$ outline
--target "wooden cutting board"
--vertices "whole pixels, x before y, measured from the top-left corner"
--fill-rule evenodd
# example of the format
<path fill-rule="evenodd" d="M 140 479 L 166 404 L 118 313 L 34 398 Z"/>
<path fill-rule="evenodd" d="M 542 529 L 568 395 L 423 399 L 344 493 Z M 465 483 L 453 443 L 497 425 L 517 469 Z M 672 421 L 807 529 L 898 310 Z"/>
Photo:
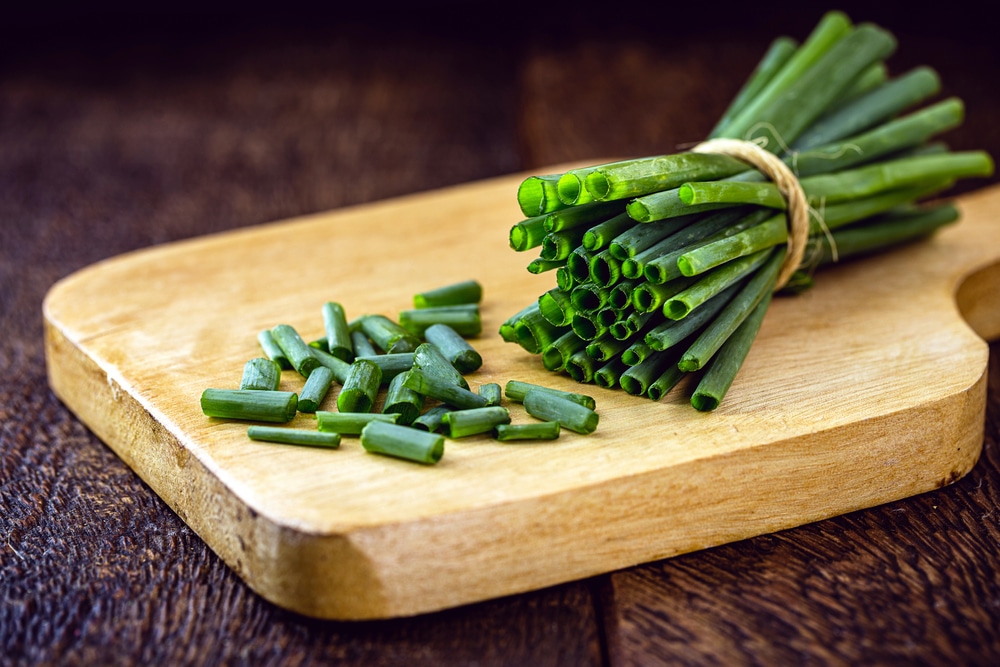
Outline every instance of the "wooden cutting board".
<path fill-rule="evenodd" d="M 925 241 L 821 272 L 816 288 L 800 296 L 775 299 L 750 355 L 723 405 L 713 413 L 696 413 L 679 390 L 659 402 L 577 383 L 542 369 L 539 360 L 496 335 L 500 323 L 553 285 L 553 275 L 531 275 L 524 268 L 533 256 L 508 249 L 508 228 L 521 218 L 514 196 L 522 174 L 142 250 L 93 265 L 54 285 L 43 304 L 50 385 L 65 404 L 125 461 L 258 593 L 282 607 L 323 618 L 366 619 L 415 614 L 539 588 L 811 522 L 925 492 L 956 481 L 974 466 L 982 446 L 988 350 L 985 340 L 1000 335 L 1000 187 L 961 198 L 964 221 Z M 260 355 L 255 334 L 280 322 L 294 325 L 306 339 L 322 335 L 321 303 L 340 301 L 351 318 L 370 311 L 394 316 L 412 304 L 412 293 L 469 278 L 482 282 L 484 335 L 474 342 L 486 361 L 470 383 L 526 380 L 595 395 L 601 419 L 597 433 L 584 437 L 567 432 L 555 443 L 504 445 L 483 436 L 448 442 L 441 463 L 430 467 L 364 453 L 357 439 L 347 437 L 338 451 L 249 442 L 245 425 L 208 419 L 198 407 L 204 387 L 237 387 L 245 360 Z M 299 390 L 302 380 L 286 370 L 281 388 Z M 529 421 L 519 405 L 511 404 L 514 422 Z M 299 416 L 293 425 L 312 426 L 309 416 Z"/>

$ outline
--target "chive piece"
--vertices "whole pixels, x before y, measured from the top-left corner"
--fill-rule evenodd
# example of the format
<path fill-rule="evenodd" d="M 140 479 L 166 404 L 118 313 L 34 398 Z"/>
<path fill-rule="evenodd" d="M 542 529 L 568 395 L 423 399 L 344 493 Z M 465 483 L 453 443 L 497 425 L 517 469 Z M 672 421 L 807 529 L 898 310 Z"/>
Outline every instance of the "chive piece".
<path fill-rule="evenodd" d="M 270 329 L 266 329 L 259 332 L 257 338 L 260 345 L 266 357 L 278 363 L 281 369 L 291 369 L 292 365 L 287 356 L 274 339 Z"/>
<path fill-rule="evenodd" d="M 591 434 L 596 428 L 599 421 L 599 415 L 593 410 L 562 396 L 549 391 L 541 391 L 533 389 L 528 391 L 524 398 L 523 404 L 527 413 L 532 416 L 543 421 L 558 421 L 560 426 L 581 434 Z"/>
<path fill-rule="evenodd" d="M 540 390 L 550 392 L 577 403 L 592 410 L 596 408 L 596 402 L 594 398 L 590 396 L 578 393 L 566 391 L 527 382 L 515 380 L 510 380 L 506 383 L 505 390 L 505 396 L 510 400 L 515 402 L 522 403 L 529 390 Z"/>
<path fill-rule="evenodd" d="M 510 424 L 510 415 L 508 409 L 500 406 L 484 406 L 486 407 L 453 411 L 444 415 L 442 421 L 448 430 L 448 437 L 455 439 L 490 432 L 499 424 Z"/>
<path fill-rule="evenodd" d="M 404 426 L 378 421 L 373 421 L 364 427 L 360 435 L 360 442 L 367 452 L 385 455 L 425 464 L 435 464 L 442 458 L 444 451 L 444 436 Z"/>
<path fill-rule="evenodd" d="M 597 369 L 597 362 L 587 354 L 585 350 L 582 349 L 572 354 L 567 360 L 565 370 L 576 381 L 582 383 L 589 383 L 593 381 L 594 375 Z"/>
<path fill-rule="evenodd" d="M 376 421 L 391 423 L 396 423 L 400 417 L 399 413 L 346 412 L 316 411 L 317 429 L 323 432 L 334 432 L 343 435 L 359 435 L 365 426 L 371 422 Z"/>
<path fill-rule="evenodd" d="M 675 363 L 661 373 L 660 377 L 655 380 L 647 387 L 646 396 L 653 401 L 658 401 L 669 393 L 687 374 L 687 373 L 679 369 Z"/>
<path fill-rule="evenodd" d="M 360 330 L 355 330 L 350 333 L 353 351 L 355 356 L 373 356 L 378 353 L 365 333 Z"/>
<path fill-rule="evenodd" d="M 538 311 L 538 302 L 535 300 L 503 322 L 499 328 L 498 332 L 504 342 L 516 343 L 518 342 L 516 330 L 516 326 L 518 322 L 532 312 Z"/>
<path fill-rule="evenodd" d="M 559 269 L 565 265 L 565 260 L 547 260 L 540 258 L 536 258 L 529 263 L 526 267 L 529 273 L 536 274 L 540 274 L 547 271 Z"/>
<path fill-rule="evenodd" d="M 446 404 L 440 404 L 431 408 L 415 419 L 411 426 L 415 428 L 430 432 L 435 432 L 441 427 L 444 414 L 453 411 L 455 408 Z"/>
<path fill-rule="evenodd" d="M 669 319 L 658 324 L 645 332 L 643 340 L 651 348 L 656 351 L 663 351 L 685 340 L 691 335 L 699 331 L 720 312 L 740 288 L 740 284 L 734 284 L 719 294 L 715 295 L 693 311 L 690 315 L 679 320 Z"/>
<path fill-rule="evenodd" d="M 285 324 L 279 324 L 271 329 L 271 334 L 277 344 L 285 354 L 291 364 L 300 375 L 307 377 L 312 370 L 320 365 L 313 353 L 313 349 L 306 344 L 299 334 L 292 326 Z"/>
<path fill-rule="evenodd" d="M 527 351 L 534 354 L 539 353 L 548 345 L 565 332 L 567 328 L 554 326 L 543 317 L 538 309 L 536 300 L 534 309 L 528 311 L 517 322 L 514 328 L 517 342 Z"/>
<path fill-rule="evenodd" d="M 208 388 L 204 390 L 200 400 L 203 413 L 208 416 L 216 418 L 285 423 L 296 417 L 298 396 L 295 392 L 281 391 L 270 391 Z"/>
<path fill-rule="evenodd" d="M 626 213 L 622 213 L 588 229 L 582 239 L 583 248 L 590 252 L 595 253 L 607 248 L 614 238 L 637 223 Z"/>
<path fill-rule="evenodd" d="M 354 353 L 351 336 L 343 307 L 337 302 L 326 302 L 322 307 L 322 317 L 326 334 L 326 351 L 336 357 L 349 363 L 353 358 Z"/>
<path fill-rule="evenodd" d="M 281 370 L 279 362 L 263 357 L 257 357 L 249 360 L 245 363 L 240 385 L 240 390 L 263 390 L 274 391 L 279 389 Z"/>
<path fill-rule="evenodd" d="M 369 412 L 373 407 L 381 381 L 382 373 L 380 366 L 367 358 L 356 358 L 337 398 L 337 407 L 340 412 Z"/>
<path fill-rule="evenodd" d="M 564 231 L 548 233 L 543 239 L 540 254 L 541 258 L 552 261 L 557 260 L 567 259 L 575 248 L 579 247 L 586 229 L 584 228 L 574 228 Z"/>
<path fill-rule="evenodd" d="M 672 350 L 667 352 L 655 352 L 644 359 L 639 363 L 630 367 L 620 376 L 619 381 L 622 388 L 627 393 L 637 396 L 646 395 L 649 386 L 662 375 L 662 373 L 670 367 L 675 366 L 680 354 Z"/>
<path fill-rule="evenodd" d="M 413 298 L 414 308 L 424 308 L 479 303 L 482 298 L 483 291 L 481 284 L 477 281 L 471 279 L 442 286 L 415 294 Z"/>
<path fill-rule="evenodd" d="M 360 356 L 355 358 L 355 362 L 359 359 L 369 361 L 378 366 L 381 372 L 380 384 L 387 384 L 396 376 L 412 368 L 415 362 L 415 352 L 397 352 L 386 354 L 378 354 L 371 356 Z"/>
<path fill-rule="evenodd" d="M 525 251 L 542 245 L 543 240 L 546 234 L 545 225 L 545 216 L 541 215 L 528 218 L 512 226 L 509 232 L 509 244 L 512 249 L 519 252 Z"/>
<path fill-rule="evenodd" d="M 522 212 L 526 216 L 538 216 L 565 207 L 557 195 L 557 184 L 562 174 L 551 174 L 539 176 L 530 176 L 523 180 L 517 191 L 517 200 Z"/>
<path fill-rule="evenodd" d="M 557 287 L 549 290 L 539 296 L 538 303 L 540 313 L 552 326 L 565 326 L 569 324 L 576 309 L 572 302 L 570 291 L 563 290 Z"/>
<path fill-rule="evenodd" d="M 477 390 L 477 393 L 487 399 L 487 406 L 500 406 L 502 399 L 502 387 L 497 383 L 492 382 L 490 383 L 484 383 L 479 386 Z"/>
<path fill-rule="evenodd" d="M 416 336 L 396 322 L 391 320 L 383 315 L 373 314 L 361 316 L 359 324 L 361 329 L 375 345 L 386 353 L 403 352 L 412 352 L 420 342 Z"/>
<path fill-rule="evenodd" d="M 543 349 L 542 354 L 542 361 L 543 365 L 546 369 L 554 372 L 564 370 L 568 361 L 571 356 L 585 347 L 587 342 L 576 335 L 574 331 L 570 330 L 565 333 Z"/>
<path fill-rule="evenodd" d="M 728 261 L 707 273 L 697 282 L 665 302 L 662 310 L 664 315 L 671 319 L 682 319 L 705 302 L 734 285 L 739 284 L 761 266 L 772 253 L 771 248 L 764 248 L 751 255 Z"/>
<path fill-rule="evenodd" d="M 611 359 L 606 363 L 595 371 L 593 377 L 594 383 L 603 388 L 612 389 L 620 384 L 620 377 L 628 368 L 620 358 L 616 357 Z"/>
<path fill-rule="evenodd" d="M 403 425 L 410 425 L 420 414 L 425 402 L 424 396 L 410 389 L 404 385 L 406 374 L 411 371 L 406 371 L 393 377 L 388 386 L 384 402 L 383 413 L 395 413 L 400 415 L 396 423 Z"/>
<path fill-rule="evenodd" d="M 654 353 L 653 349 L 642 341 L 636 341 L 627 347 L 621 354 L 621 360 L 626 366 L 633 367 L 641 363 Z"/>
<path fill-rule="evenodd" d="M 296 429 L 253 425 L 248 427 L 247 434 L 251 440 L 297 445 L 328 448 L 332 449 L 339 448 L 341 439 L 341 434 L 333 432 L 322 432 L 304 429 Z"/>
<path fill-rule="evenodd" d="M 509 442 L 539 440 L 553 440 L 558 439 L 561 427 L 557 421 L 546 421 L 527 424 L 498 424 L 494 429 L 494 436 L 496 440 L 503 442 Z"/>
<path fill-rule="evenodd" d="M 745 359 L 762 323 L 772 296 L 769 291 L 751 313 L 728 339 L 714 356 L 708 368 L 691 397 L 691 405 L 700 411 L 711 411 L 717 408 L 730 387 Z"/>
<path fill-rule="evenodd" d="M 414 353 L 414 367 L 419 369 L 425 374 L 439 377 L 444 382 L 457 385 L 465 389 L 469 389 L 469 384 L 460 371 L 448 360 L 437 346 L 428 342 L 420 345 Z"/>
<path fill-rule="evenodd" d="M 300 392 L 298 402 L 298 411 L 305 413 L 315 413 L 328 392 L 334 377 L 333 371 L 324 366 L 319 366 L 312 371 L 306 381 L 304 386 Z"/>
<path fill-rule="evenodd" d="M 424 335 L 426 341 L 438 349 L 441 353 L 455 368 L 458 372 L 463 374 L 472 372 L 479 369 L 483 363 L 482 357 L 463 337 L 461 333 L 449 325 L 441 323 L 430 326 L 425 330 Z"/>
<path fill-rule="evenodd" d="M 481 318 L 478 304 L 460 304 L 458 305 L 430 307 L 400 311 L 398 320 L 401 326 L 409 331 L 415 336 L 422 338 L 427 328 L 436 324 L 445 324 L 449 326 L 461 335 L 467 337 L 476 337 L 482 332 Z"/>
<path fill-rule="evenodd" d="M 351 363 L 346 362 L 319 348 L 312 348 L 312 355 L 316 358 L 320 365 L 327 368 L 333 372 L 334 377 L 340 384 L 344 383 L 351 369 Z"/>
<path fill-rule="evenodd" d="M 484 397 L 460 386 L 444 380 L 438 376 L 429 374 L 418 368 L 414 368 L 405 378 L 404 385 L 416 392 L 454 406 L 458 409 L 485 407 L 487 402 Z"/>

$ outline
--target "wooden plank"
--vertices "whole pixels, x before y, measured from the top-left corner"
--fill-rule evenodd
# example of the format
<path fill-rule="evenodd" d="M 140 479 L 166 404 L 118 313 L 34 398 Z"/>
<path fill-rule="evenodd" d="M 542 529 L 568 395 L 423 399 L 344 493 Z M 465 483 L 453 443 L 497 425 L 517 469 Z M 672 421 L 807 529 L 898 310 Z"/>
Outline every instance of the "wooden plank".
<path fill-rule="evenodd" d="M 987 346 L 960 318 L 954 295 L 964 278 L 995 262 L 1000 191 L 993 189 L 961 200 L 967 220 L 930 241 L 896 250 L 877 261 L 847 264 L 824 273 L 817 288 L 797 298 L 776 300 L 747 363 L 722 408 L 711 414 L 695 413 L 678 392 L 658 403 L 592 387 L 603 421 L 592 436 L 565 435 L 557 445 L 504 446 L 483 437 L 448 443 L 444 460 L 432 469 L 364 454 L 355 440 L 332 452 L 285 448 L 245 440 L 245 425 L 215 422 L 201 415 L 197 398 L 206 386 L 236 386 L 245 359 L 258 355 L 255 332 L 283 321 L 308 336 L 321 334 L 320 307 L 329 298 L 342 302 L 349 314 L 399 311 L 421 289 L 475 276 L 485 286 L 484 335 L 476 344 L 487 362 L 470 380 L 475 384 L 517 378 L 578 390 L 580 385 L 545 372 L 535 358 L 493 334 L 501 322 L 551 285 L 551 278 L 523 271 L 528 258 L 506 248 L 506 231 L 520 216 L 512 197 L 522 174 L 154 248 L 99 263 L 56 284 L 44 303 L 50 383 L 62 400 L 157 491 L 255 590 L 279 605 L 313 616 L 348 619 L 408 615 L 537 588 L 776 530 L 913 495 L 957 480 L 975 464 L 982 442 Z M 974 326 L 988 339 L 1000 332 L 1000 315 L 981 307 Z M 995 271 L 978 272 L 976 299 L 996 299 Z M 298 379 L 289 372 L 282 385 L 293 390 Z"/>

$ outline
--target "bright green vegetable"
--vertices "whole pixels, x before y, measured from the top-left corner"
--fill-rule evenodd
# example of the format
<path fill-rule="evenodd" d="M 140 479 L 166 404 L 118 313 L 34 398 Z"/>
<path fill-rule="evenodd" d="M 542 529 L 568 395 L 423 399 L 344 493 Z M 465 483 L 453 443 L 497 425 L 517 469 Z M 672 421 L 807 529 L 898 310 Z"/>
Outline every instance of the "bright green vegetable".
<path fill-rule="evenodd" d="M 379 421 L 391 423 L 396 423 L 399 419 L 400 413 L 346 412 L 316 411 L 317 429 L 323 432 L 333 432 L 343 435 L 359 435 L 365 426 L 374 421 Z"/>
<path fill-rule="evenodd" d="M 225 419 L 286 423 L 294 418 L 297 412 L 298 395 L 294 392 L 227 389 L 208 388 L 203 391 L 200 401 L 203 413 L 208 416 Z"/>
<path fill-rule="evenodd" d="M 296 330 L 292 326 L 285 324 L 279 324 L 271 329 L 271 337 L 280 348 L 295 370 L 304 377 L 308 377 L 309 373 L 320 364 L 313 353 L 313 348 L 307 345 Z"/>
<path fill-rule="evenodd" d="M 525 394 L 523 404 L 528 414 L 542 421 L 557 421 L 560 426 L 581 434 L 589 434 L 596 430 L 599 420 L 599 415 L 593 410 L 551 391 L 532 389 Z"/>
<path fill-rule="evenodd" d="M 344 383 L 337 398 L 337 407 L 340 412 L 370 412 L 374 404 L 382 377 L 382 371 L 379 365 L 367 358 L 356 358 Z"/>
<path fill-rule="evenodd" d="M 444 358 L 448 360 L 460 374 L 464 374 L 474 372 L 482 366 L 483 361 L 481 356 L 465 339 L 460 331 L 445 323 L 439 323 L 428 327 L 424 332 L 424 339 L 439 350 Z"/>
<path fill-rule="evenodd" d="M 334 372 L 325 366 L 319 366 L 312 371 L 306 381 L 304 386 L 300 392 L 298 402 L 298 411 L 305 413 L 315 413 L 322 403 L 334 379 Z"/>
<path fill-rule="evenodd" d="M 278 362 L 270 359 L 261 357 L 248 360 L 245 364 L 239 388 L 243 390 L 266 390 L 273 391 L 278 390 L 281 377 L 281 368 Z"/>
<path fill-rule="evenodd" d="M 351 336 L 343 307 L 337 302 L 325 302 L 321 309 L 326 337 L 327 351 L 336 358 L 349 362 L 353 359 L 354 351 Z"/>
<path fill-rule="evenodd" d="M 510 420 L 510 415 L 507 408 L 495 405 L 471 409 L 452 411 L 442 416 L 442 423 L 447 427 L 448 436 L 452 438 L 460 438 L 478 434 L 492 432 L 495 427 L 500 424 L 508 424 Z"/>
<path fill-rule="evenodd" d="M 438 287 L 418 293 L 413 296 L 413 306 L 418 309 L 466 304 L 477 304 L 482 300 L 483 290 L 481 285 L 478 281 L 471 279 Z"/>
<path fill-rule="evenodd" d="M 340 448 L 341 434 L 333 432 L 322 432 L 303 429 L 297 429 L 254 425 L 247 428 L 247 434 L 250 439 L 254 440 L 286 444 L 330 448 Z"/>
<path fill-rule="evenodd" d="M 378 421 L 373 421 L 364 427 L 360 435 L 360 442 L 367 452 L 385 455 L 424 464 L 435 464 L 442 458 L 444 451 L 444 436 L 404 426 Z"/>
<path fill-rule="evenodd" d="M 504 442 L 548 440 L 558 439 L 561 428 L 558 422 L 553 421 L 522 424 L 509 424 L 505 423 L 497 424 L 494 430 L 494 436 L 496 440 Z"/>

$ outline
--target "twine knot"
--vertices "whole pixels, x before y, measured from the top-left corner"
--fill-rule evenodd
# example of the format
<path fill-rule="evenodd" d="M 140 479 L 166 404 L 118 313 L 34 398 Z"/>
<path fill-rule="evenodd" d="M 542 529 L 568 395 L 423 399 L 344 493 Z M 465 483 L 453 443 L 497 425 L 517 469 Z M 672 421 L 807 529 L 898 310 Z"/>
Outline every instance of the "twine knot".
<path fill-rule="evenodd" d="M 788 228 L 787 253 L 777 278 L 775 291 L 784 286 L 802 262 L 809 237 L 809 207 L 807 198 L 795 174 L 780 158 L 753 142 L 735 139 L 719 138 L 700 143 L 691 149 L 692 152 L 724 154 L 750 164 L 774 182 L 787 204 L 787 222 Z"/>

